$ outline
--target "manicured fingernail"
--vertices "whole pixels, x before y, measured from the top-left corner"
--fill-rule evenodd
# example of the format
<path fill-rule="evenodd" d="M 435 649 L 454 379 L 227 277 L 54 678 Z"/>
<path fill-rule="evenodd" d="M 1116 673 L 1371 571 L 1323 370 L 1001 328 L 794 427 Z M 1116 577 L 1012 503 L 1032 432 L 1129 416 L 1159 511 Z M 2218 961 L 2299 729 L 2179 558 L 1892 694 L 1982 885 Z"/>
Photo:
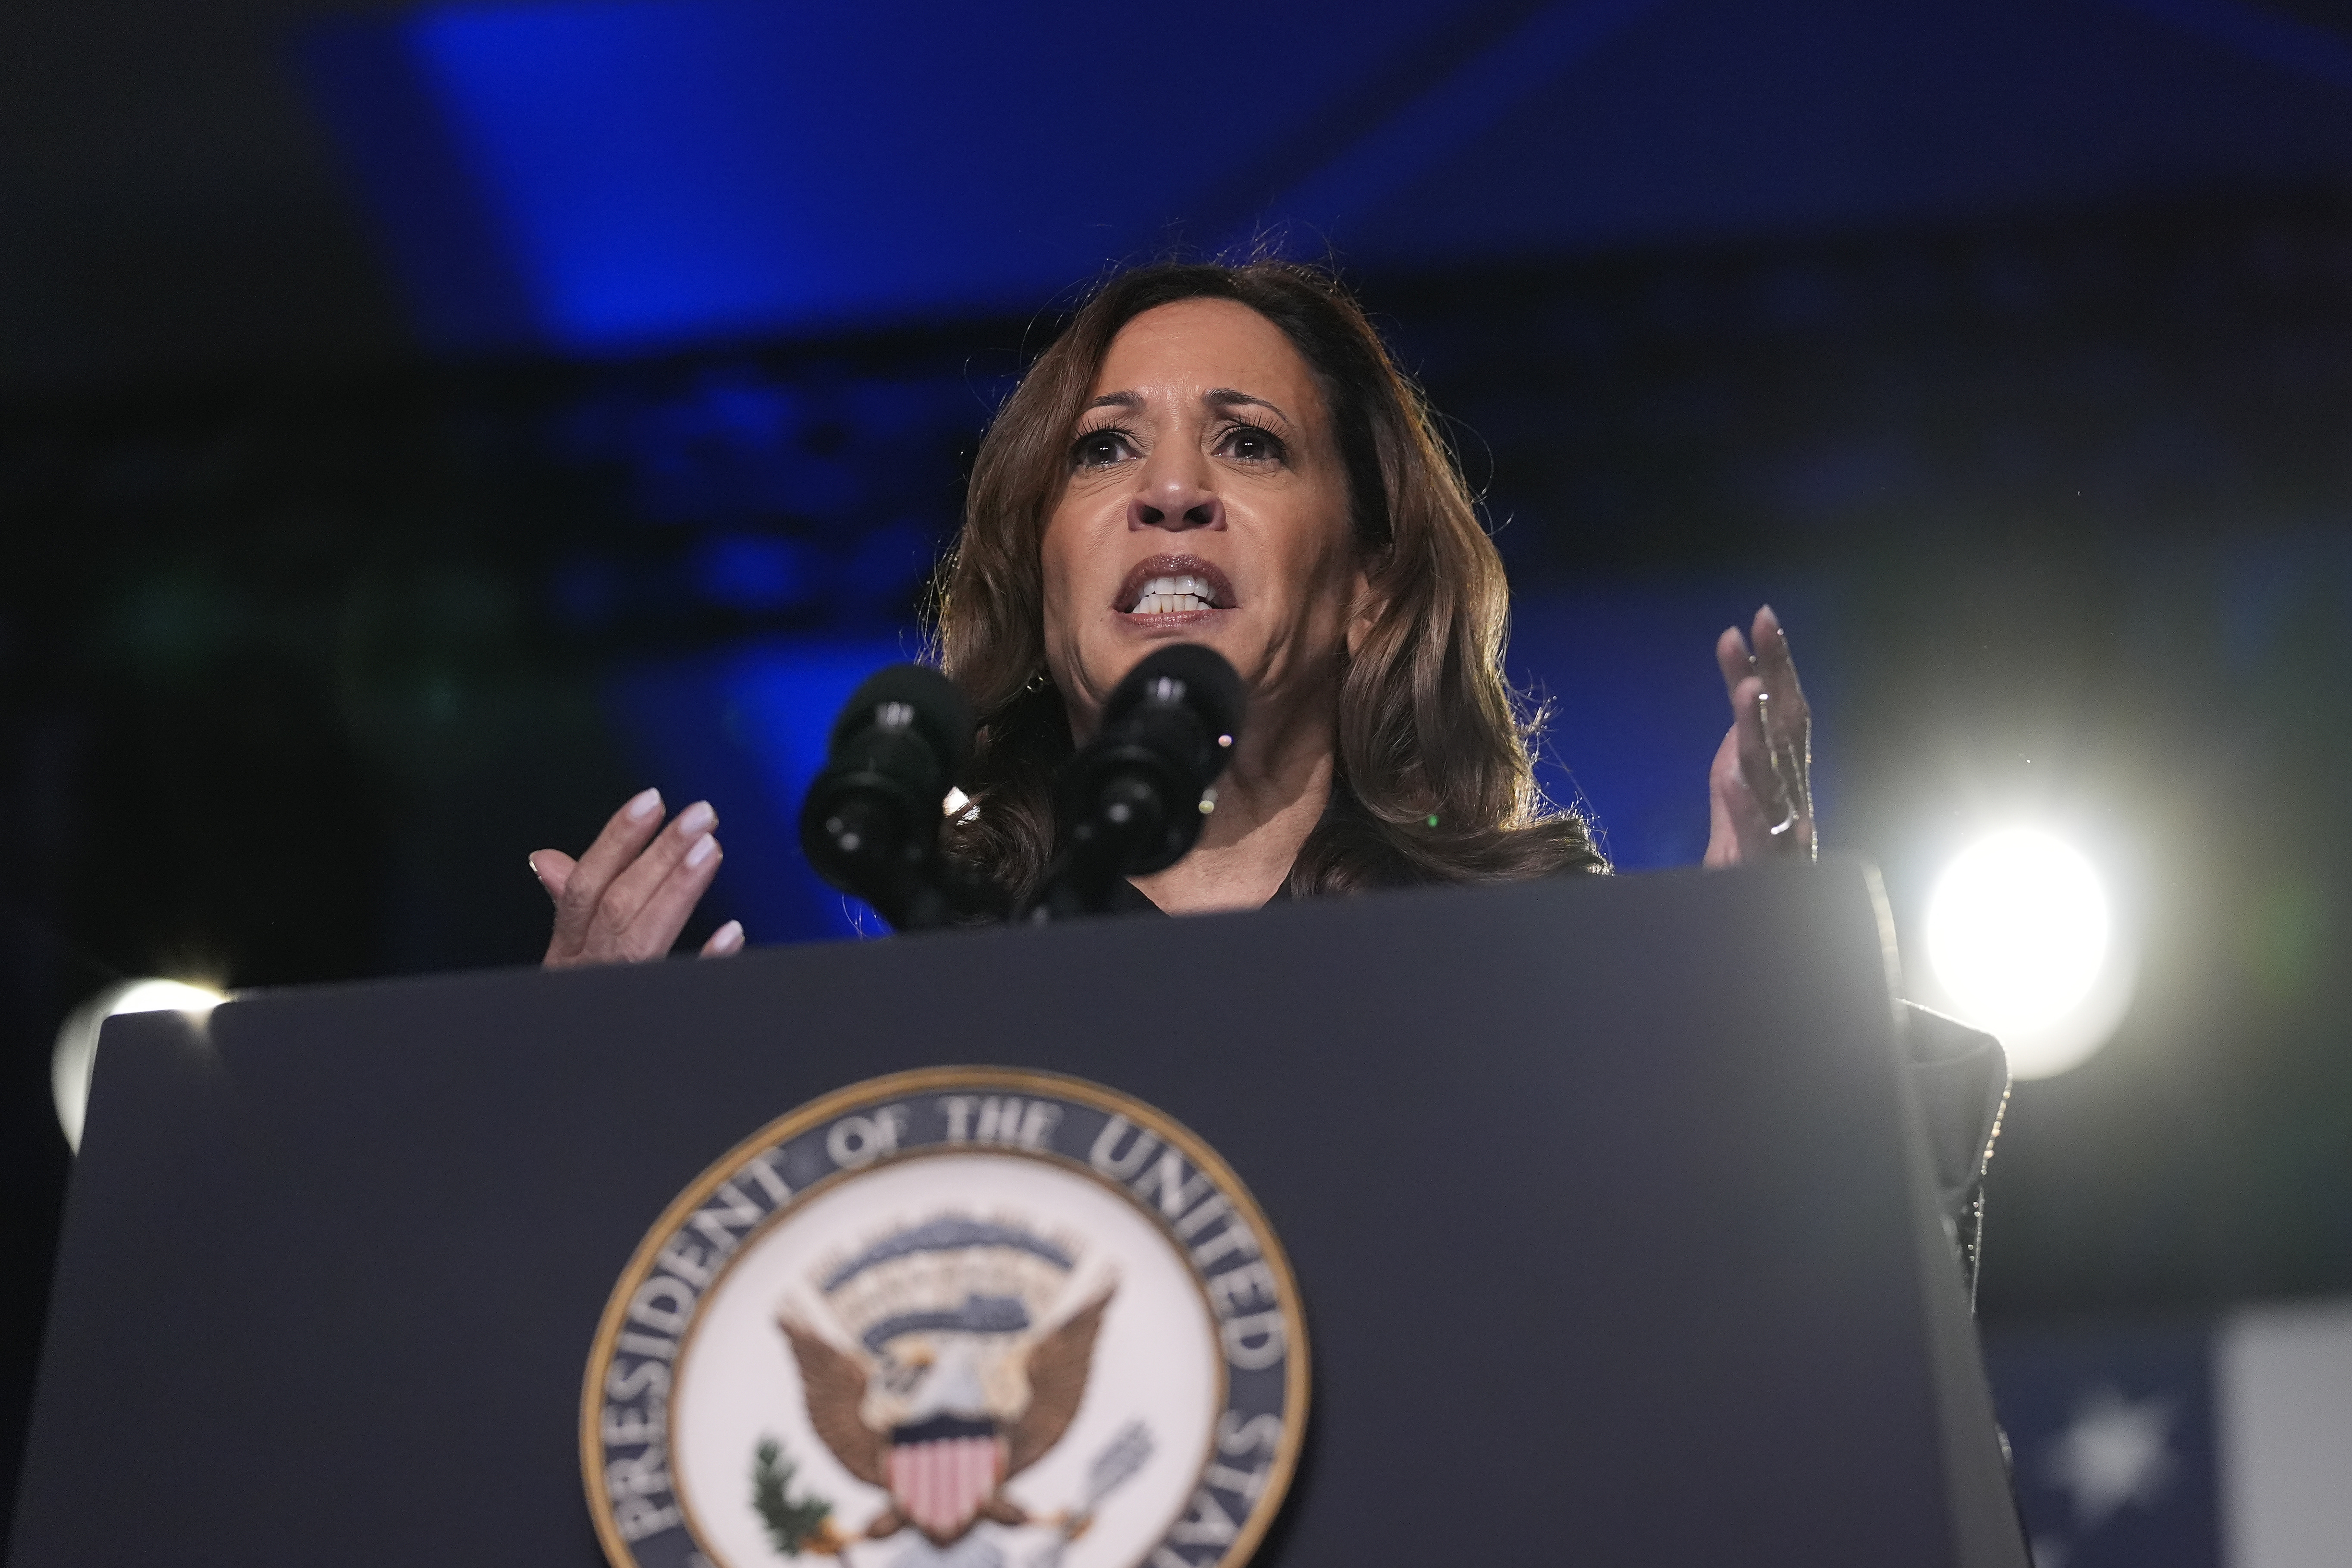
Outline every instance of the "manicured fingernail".
<path fill-rule="evenodd" d="M 641 822 L 661 811 L 662 800 L 657 788 L 648 788 L 632 799 L 625 809 L 629 820 Z"/>
<path fill-rule="evenodd" d="M 744 941 L 744 931 L 740 921 L 730 920 L 713 934 L 711 948 L 715 953 L 729 954 L 740 949 Z"/>
<path fill-rule="evenodd" d="M 695 842 L 685 857 L 685 864 L 691 868 L 698 868 L 709 861 L 718 853 L 719 847 L 715 837 L 706 833 Z"/>
<path fill-rule="evenodd" d="M 527 858 L 527 866 L 534 879 L 540 880 L 543 883 L 544 879 L 536 865 L 535 853 Z"/>
<path fill-rule="evenodd" d="M 681 812 L 677 824 L 677 830 L 685 836 L 707 832 L 716 822 L 716 811 L 706 802 L 698 802 Z"/>

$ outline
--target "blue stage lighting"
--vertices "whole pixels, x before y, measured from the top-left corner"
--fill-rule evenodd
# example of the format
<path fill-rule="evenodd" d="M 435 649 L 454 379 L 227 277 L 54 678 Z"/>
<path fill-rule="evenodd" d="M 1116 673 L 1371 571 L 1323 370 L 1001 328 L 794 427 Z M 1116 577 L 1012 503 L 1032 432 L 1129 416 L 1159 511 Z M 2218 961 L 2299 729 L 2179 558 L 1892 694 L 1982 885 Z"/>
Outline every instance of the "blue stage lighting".
<path fill-rule="evenodd" d="M 994 5 L 780 6 L 762 0 L 625 0 L 621 3 L 427 7 L 340 26 L 316 37 L 309 57 L 319 96 L 370 194 L 432 339 L 451 347 L 519 339 L 586 353 L 623 353 L 748 332 L 816 331 L 994 310 L 1024 310 L 1105 268 L 1181 242 L 1214 246 L 1247 229 L 1281 189 L 1325 155 L 1318 132 L 1339 98 L 1445 26 L 1444 19 L 1394 0 L 1362 5 L 1345 24 L 1290 7 L 1179 28 L 1140 25 L 1067 0 L 1013 0 Z"/>

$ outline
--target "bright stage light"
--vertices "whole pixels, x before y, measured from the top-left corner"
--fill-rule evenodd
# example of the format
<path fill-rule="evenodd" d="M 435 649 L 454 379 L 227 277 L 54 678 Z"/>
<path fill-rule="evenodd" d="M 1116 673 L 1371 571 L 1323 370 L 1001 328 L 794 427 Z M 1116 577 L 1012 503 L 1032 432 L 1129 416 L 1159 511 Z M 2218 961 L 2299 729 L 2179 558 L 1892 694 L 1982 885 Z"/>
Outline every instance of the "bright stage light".
<path fill-rule="evenodd" d="M 144 979 L 110 987 L 71 1013 L 59 1030 L 52 1058 L 53 1099 L 60 1126 L 70 1147 L 78 1152 L 85 1121 L 100 1033 L 106 1018 L 121 1014 L 173 1010 L 194 1015 L 206 1014 L 225 997 L 217 991 L 173 979 Z"/>
<path fill-rule="evenodd" d="M 1929 963 L 1954 1013 L 2000 1037 L 2017 1079 L 2053 1077 L 2079 1064 L 2104 1044 L 2120 1019 L 2130 992 L 2132 964 L 2116 935 L 2107 896 L 2095 869 L 2079 851 L 2046 833 L 2022 828 L 1998 832 L 1971 845 L 1948 866 L 1930 898 L 1925 933 Z"/>

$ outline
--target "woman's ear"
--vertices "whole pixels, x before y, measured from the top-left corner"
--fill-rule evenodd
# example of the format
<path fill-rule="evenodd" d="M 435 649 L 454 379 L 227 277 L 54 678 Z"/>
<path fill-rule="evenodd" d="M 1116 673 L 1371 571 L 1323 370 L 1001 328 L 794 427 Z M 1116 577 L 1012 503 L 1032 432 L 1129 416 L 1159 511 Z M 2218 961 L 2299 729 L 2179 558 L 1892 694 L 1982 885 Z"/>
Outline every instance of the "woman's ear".
<path fill-rule="evenodd" d="M 1358 656 L 1362 642 L 1388 610 L 1390 595 L 1380 581 L 1387 556 L 1360 553 L 1350 578 L 1350 606 L 1345 631 L 1345 650 L 1350 660 Z"/>

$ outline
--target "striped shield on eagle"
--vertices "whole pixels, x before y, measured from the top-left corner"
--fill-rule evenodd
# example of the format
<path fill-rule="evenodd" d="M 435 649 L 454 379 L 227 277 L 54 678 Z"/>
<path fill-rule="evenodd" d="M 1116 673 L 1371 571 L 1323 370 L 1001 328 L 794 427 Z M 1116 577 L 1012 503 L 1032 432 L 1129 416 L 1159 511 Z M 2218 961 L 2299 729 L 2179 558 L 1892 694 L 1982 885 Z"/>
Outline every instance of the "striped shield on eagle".
<path fill-rule="evenodd" d="M 856 1348 L 845 1347 L 787 1310 L 776 1320 L 797 1362 L 811 1426 L 850 1474 L 887 1492 L 889 1505 L 857 1534 L 876 1540 L 909 1526 L 943 1548 L 985 1520 L 1013 1526 L 1031 1521 L 1002 1489 L 1060 1441 L 1077 1412 L 1111 1287 L 1045 1328 L 1078 1262 L 1072 1249 L 1012 1221 L 947 1214 L 891 1232 L 826 1272 L 816 1282 L 826 1305 Z"/>

